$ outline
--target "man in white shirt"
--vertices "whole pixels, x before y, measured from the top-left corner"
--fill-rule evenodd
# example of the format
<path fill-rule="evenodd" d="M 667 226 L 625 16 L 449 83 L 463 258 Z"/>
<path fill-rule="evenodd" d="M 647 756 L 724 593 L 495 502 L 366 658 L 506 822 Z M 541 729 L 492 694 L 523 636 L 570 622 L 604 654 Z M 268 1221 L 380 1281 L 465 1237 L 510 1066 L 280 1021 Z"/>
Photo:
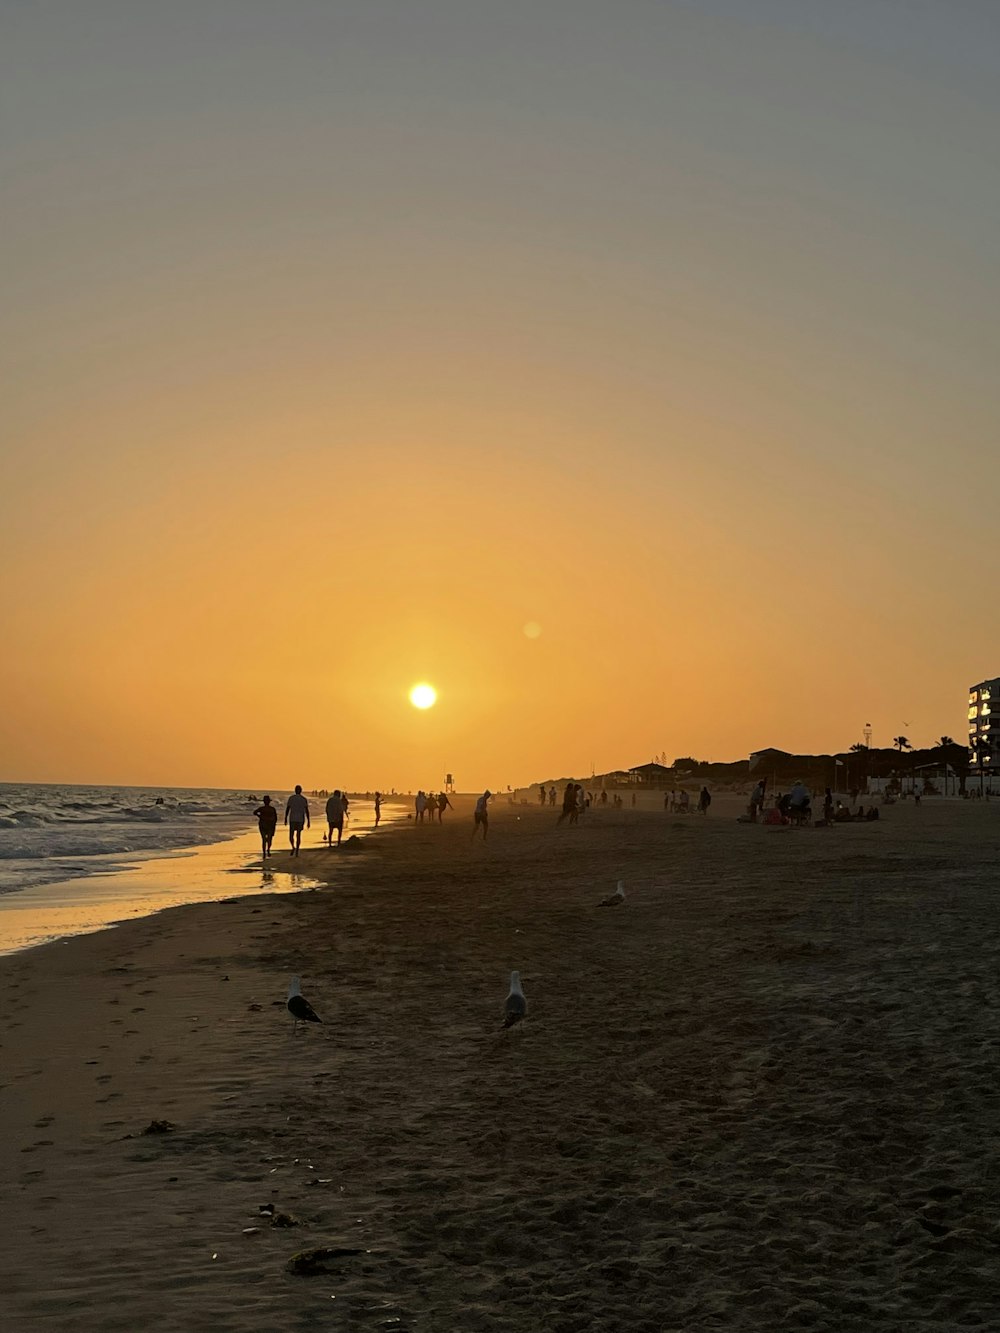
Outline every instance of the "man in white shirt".
<path fill-rule="evenodd" d="M 292 856 L 298 856 L 300 848 L 301 836 L 304 826 L 311 826 L 310 814 L 308 801 L 302 794 L 301 785 L 296 785 L 294 794 L 290 795 L 286 803 L 284 822 L 289 827 L 289 836 Z"/>
<path fill-rule="evenodd" d="M 811 799 L 809 789 L 798 779 L 790 790 L 790 813 L 794 822 L 799 823 L 803 821 L 809 809 Z"/>

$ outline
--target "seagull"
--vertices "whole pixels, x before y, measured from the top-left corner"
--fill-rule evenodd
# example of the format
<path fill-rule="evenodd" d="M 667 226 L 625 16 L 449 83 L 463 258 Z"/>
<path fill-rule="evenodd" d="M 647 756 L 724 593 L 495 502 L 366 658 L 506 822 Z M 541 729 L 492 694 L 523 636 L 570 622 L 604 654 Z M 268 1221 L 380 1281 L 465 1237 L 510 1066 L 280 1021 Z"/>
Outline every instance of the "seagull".
<path fill-rule="evenodd" d="M 289 986 L 287 998 L 287 1008 L 293 1018 L 293 1032 L 296 1028 L 299 1021 L 318 1023 L 322 1022 L 310 1004 L 301 993 L 299 977 L 293 977 Z"/>
<path fill-rule="evenodd" d="M 625 903 L 625 897 L 624 882 L 619 879 L 615 893 L 604 899 L 598 905 L 601 907 L 613 907 Z"/>
<path fill-rule="evenodd" d="M 519 1022 L 526 1016 L 527 1004 L 521 985 L 519 972 L 515 970 L 511 972 L 510 990 L 505 1002 L 505 1011 L 504 1028 L 510 1028 Z"/>

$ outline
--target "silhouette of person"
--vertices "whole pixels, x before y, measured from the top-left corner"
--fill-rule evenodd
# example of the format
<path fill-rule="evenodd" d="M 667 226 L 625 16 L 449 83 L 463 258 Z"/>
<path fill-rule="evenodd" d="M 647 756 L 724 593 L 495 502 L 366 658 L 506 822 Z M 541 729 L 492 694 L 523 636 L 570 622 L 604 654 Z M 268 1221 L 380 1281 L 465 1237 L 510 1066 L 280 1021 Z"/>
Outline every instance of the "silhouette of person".
<path fill-rule="evenodd" d="M 333 836 L 335 829 L 337 833 L 337 846 L 341 844 L 343 831 L 344 809 L 342 794 L 340 790 L 336 789 L 326 802 L 326 813 L 328 825 L 327 841 L 331 847 L 333 843 Z"/>
<path fill-rule="evenodd" d="M 377 829 L 380 821 L 382 797 L 380 792 L 377 790 L 374 794 L 374 825 Z"/>
<path fill-rule="evenodd" d="M 575 783 L 571 782 L 567 784 L 564 794 L 561 813 L 557 821 L 557 826 L 561 824 L 565 819 L 570 818 L 570 822 L 575 822 L 577 807 L 577 792 Z"/>
<path fill-rule="evenodd" d="M 474 812 L 474 827 L 472 836 L 474 840 L 477 831 L 482 828 L 484 842 L 488 833 L 488 802 L 492 794 L 488 789 L 477 800 Z"/>
<path fill-rule="evenodd" d="M 443 822 L 443 813 L 446 808 L 453 808 L 446 793 L 442 792 L 437 796 L 438 823 Z"/>
<path fill-rule="evenodd" d="M 262 859 L 270 856 L 273 837 L 276 830 L 277 820 L 277 810 L 271 803 L 269 794 L 262 797 L 262 805 L 253 812 L 258 821 L 262 844 Z"/>
<path fill-rule="evenodd" d="M 301 837 L 304 826 L 311 826 L 310 812 L 308 801 L 302 794 L 301 785 L 296 785 L 294 793 L 287 799 L 284 818 L 284 823 L 288 825 L 291 851 L 291 856 L 299 856 Z"/>

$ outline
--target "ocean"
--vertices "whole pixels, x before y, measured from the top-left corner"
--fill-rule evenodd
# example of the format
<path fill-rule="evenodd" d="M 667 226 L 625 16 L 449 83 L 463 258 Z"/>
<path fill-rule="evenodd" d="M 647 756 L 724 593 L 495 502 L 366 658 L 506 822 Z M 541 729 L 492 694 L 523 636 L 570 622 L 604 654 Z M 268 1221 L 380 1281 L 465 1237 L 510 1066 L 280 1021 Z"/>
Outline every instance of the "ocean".
<path fill-rule="evenodd" d="M 174 849 L 197 847 L 231 838 L 253 826 L 252 811 L 258 802 L 250 793 L 225 790 L 0 784 L 0 894 L 109 871 Z"/>
<path fill-rule="evenodd" d="M 295 870 L 285 855 L 288 840 L 280 823 L 274 841 L 274 868 L 261 866 L 259 836 L 253 814 L 261 794 L 233 790 L 8 784 L 0 784 L 0 953 L 8 953 L 59 938 L 103 928 L 128 917 L 149 914 L 168 906 L 264 892 L 279 892 L 314 887 L 315 881 Z M 345 836 L 368 833 L 373 825 L 373 805 L 362 800 L 353 802 Z M 302 845 L 319 846 L 326 827 L 323 798 L 311 799 L 313 822 Z M 270 792 L 281 818 L 286 793 Z"/>

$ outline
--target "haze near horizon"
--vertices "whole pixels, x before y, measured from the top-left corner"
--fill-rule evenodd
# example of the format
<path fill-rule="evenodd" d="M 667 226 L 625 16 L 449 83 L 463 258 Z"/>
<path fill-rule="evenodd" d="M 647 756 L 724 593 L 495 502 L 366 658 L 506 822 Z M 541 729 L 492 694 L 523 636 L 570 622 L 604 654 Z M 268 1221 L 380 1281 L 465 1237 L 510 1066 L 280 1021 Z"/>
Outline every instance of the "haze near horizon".
<path fill-rule="evenodd" d="M 1000 104 L 1000 10 L 984 3 L 861 3 L 512 0 L 509 4 L 184 0 L 166 6 L 58 1 L 3 9 L 2 159 L 8 204 L 0 334 L 6 365 L 0 543 L 7 577 L 0 780 L 235 786 L 254 781 L 415 789 L 454 773 L 461 789 L 646 762 L 655 752 L 727 760 L 768 745 L 801 752 L 846 749 L 870 720 L 876 744 L 965 736 L 965 686 L 1000 670 L 987 601 L 990 530 L 971 502 L 1000 484 L 993 378 L 1000 297 L 995 241 L 1000 185 L 993 130 Z M 437 690 L 433 707 L 410 704 L 417 683 Z"/>

